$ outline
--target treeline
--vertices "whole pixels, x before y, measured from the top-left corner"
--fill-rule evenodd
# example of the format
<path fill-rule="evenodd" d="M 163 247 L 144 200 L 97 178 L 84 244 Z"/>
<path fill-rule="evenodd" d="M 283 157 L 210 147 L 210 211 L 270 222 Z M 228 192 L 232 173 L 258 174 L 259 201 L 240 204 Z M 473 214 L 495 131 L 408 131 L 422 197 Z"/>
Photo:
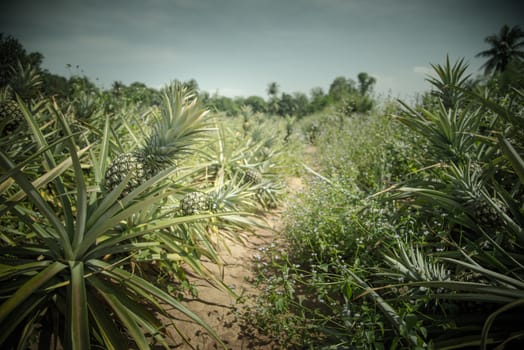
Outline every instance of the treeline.
<path fill-rule="evenodd" d="M 72 74 L 67 78 L 50 72 L 42 67 L 44 56 L 38 52 L 28 52 L 16 38 L 0 33 L 0 90 L 5 91 L 7 87 L 26 100 L 38 97 L 52 97 L 58 100 L 68 100 L 78 107 L 80 116 L 88 116 L 92 108 L 102 103 L 107 111 L 114 110 L 117 105 L 129 103 L 136 105 L 154 105 L 159 103 L 158 91 L 141 82 L 134 82 L 128 85 L 115 80 L 109 89 L 101 89 L 83 73 L 79 66 L 66 65 Z M 347 113 L 359 112 L 364 113 L 372 109 L 374 102 L 372 95 L 375 78 L 363 72 L 357 75 L 357 80 L 340 76 L 335 78 L 327 91 L 320 87 L 311 88 L 309 95 L 301 92 L 290 93 L 281 91 L 277 82 L 269 82 L 267 89 L 267 96 L 227 97 L 201 90 L 196 80 L 192 79 L 181 83 L 198 93 L 205 105 L 211 109 L 231 116 L 238 115 L 244 106 L 248 106 L 254 113 L 301 117 L 322 111 L 327 107 L 331 106 Z"/>

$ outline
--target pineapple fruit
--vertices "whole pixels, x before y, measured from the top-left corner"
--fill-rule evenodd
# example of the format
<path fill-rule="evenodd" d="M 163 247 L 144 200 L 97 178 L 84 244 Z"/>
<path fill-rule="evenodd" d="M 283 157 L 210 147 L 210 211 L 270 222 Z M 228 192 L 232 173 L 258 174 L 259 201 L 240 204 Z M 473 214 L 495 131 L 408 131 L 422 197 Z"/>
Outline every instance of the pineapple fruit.
<path fill-rule="evenodd" d="M 499 200 L 495 198 L 491 198 L 492 202 L 498 207 L 496 208 L 484 198 L 482 196 L 478 196 L 472 203 L 472 207 L 475 217 L 478 222 L 484 226 L 489 227 L 499 227 L 504 225 L 504 221 L 497 209 L 504 209 L 503 203 Z"/>
<path fill-rule="evenodd" d="M 132 152 L 130 153 L 124 153 L 117 156 L 108 168 L 105 174 L 105 185 L 107 189 L 111 190 L 118 186 L 124 179 L 127 174 L 130 174 L 130 179 L 126 186 L 123 190 L 121 195 L 122 197 L 127 195 L 135 188 L 155 175 L 155 171 L 153 166 L 147 164 L 147 158 L 140 152 Z"/>
<path fill-rule="evenodd" d="M 262 180 L 262 174 L 258 171 L 254 169 L 249 169 L 244 173 L 243 178 L 243 180 L 244 184 L 248 184 L 255 185 L 260 184 Z"/>
<path fill-rule="evenodd" d="M 24 119 L 22 111 L 16 101 L 12 99 L 6 99 L 0 103 L 0 118 L 1 132 L 1 136 L 6 136 L 14 134 L 18 130 Z"/>
<path fill-rule="evenodd" d="M 184 215 L 192 215 L 202 213 L 210 210 L 211 206 L 211 200 L 210 196 L 202 192 L 195 191 L 197 192 L 191 192 L 187 194 L 181 199 L 180 204 L 181 213 Z"/>
<path fill-rule="evenodd" d="M 17 94 L 24 102 L 28 103 L 32 97 L 36 96 L 38 92 L 38 89 L 42 82 L 39 74 L 36 68 L 30 65 L 24 66 L 19 62 L 17 67 L 11 67 L 13 75 L 4 94 L 4 97 L 0 103 L 0 124 L 1 136 L 8 136 L 13 134 L 18 131 L 24 120 L 24 115 L 16 99 Z"/>
<path fill-rule="evenodd" d="M 176 164 L 177 160 L 183 157 L 192 151 L 208 129 L 208 122 L 205 117 L 208 111 L 203 108 L 195 97 L 179 84 L 172 84 L 163 91 L 163 97 L 159 112 L 153 125 L 151 134 L 146 138 L 142 147 L 130 153 L 120 154 L 110 163 L 106 171 L 104 187 L 109 192 L 111 191 L 129 176 L 129 180 L 120 197 L 126 196 L 137 187 L 160 172 Z"/>

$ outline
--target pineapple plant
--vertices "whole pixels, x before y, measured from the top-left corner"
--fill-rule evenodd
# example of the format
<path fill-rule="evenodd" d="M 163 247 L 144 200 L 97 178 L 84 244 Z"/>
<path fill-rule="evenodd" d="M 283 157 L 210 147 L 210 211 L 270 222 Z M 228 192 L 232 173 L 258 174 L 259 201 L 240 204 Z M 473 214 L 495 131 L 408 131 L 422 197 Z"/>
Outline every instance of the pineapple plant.
<path fill-rule="evenodd" d="M 16 69 L 12 67 L 13 73 L 13 77 L 3 95 L 4 95 L 0 103 L 0 124 L 1 136 L 6 136 L 13 135 L 20 127 L 24 119 L 23 113 L 17 101 L 16 96 L 17 94 L 25 103 L 29 102 L 30 98 L 36 95 L 38 87 L 42 82 L 39 74 L 36 68 L 29 65 L 24 67 L 19 61 Z"/>
<path fill-rule="evenodd" d="M 78 146 L 66 119 L 57 105 L 49 105 L 48 110 L 59 119 L 65 137 L 56 141 L 54 133 L 44 134 L 37 123 L 44 121 L 29 114 L 27 119 L 35 126 L 27 131 L 37 145 L 29 158 L 18 161 L 0 149 L 0 191 L 3 199 L 0 219 L 3 244 L 0 249 L 1 272 L 0 277 L 0 349 L 54 348 L 73 349 L 131 349 L 169 348 L 172 336 L 167 327 L 173 327 L 179 332 L 178 325 L 164 321 L 172 319 L 171 310 L 177 310 L 207 331 L 225 348 L 213 329 L 193 313 L 160 284 L 160 279 L 135 269 L 138 263 L 160 266 L 186 263 L 199 275 L 211 275 L 207 270 L 200 269 L 199 257 L 216 255 L 205 235 L 199 236 L 199 240 L 174 242 L 178 237 L 174 231 L 181 227 L 180 220 L 172 215 L 165 215 L 159 228 L 158 217 L 164 215 L 162 208 L 169 193 L 144 193 L 141 201 L 117 200 L 116 196 L 90 190 L 96 178 L 85 172 L 85 164 L 93 164 L 97 173 L 103 170 L 95 155 Z M 110 145 L 108 131 L 97 144 L 101 149 Z M 68 153 L 48 151 L 55 145 Z M 187 282 L 186 276 L 181 274 L 171 277 Z M 138 233 L 135 229 L 137 224 L 142 225 Z M 67 156 L 70 164 L 62 161 Z M 144 160 L 134 159 L 136 163 Z"/>
<path fill-rule="evenodd" d="M 94 114 L 98 106 L 97 105 L 96 97 L 93 92 L 85 91 L 80 91 L 75 97 L 72 103 L 75 113 L 76 117 L 82 120 L 86 120 Z"/>
<path fill-rule="evenodd" d="M 202 213 L 208 211 L 212 208 L 210 195 L 202 192 L 196 191 L 195 192 L 191 192 L 187 194 L 181 199 L 180 203 L 180 207 L 182 214 L 186 216 L 191 215 Z"/>
<path fill-rule="evenodd" d="M 163 92 L 161 107 L 156 112 L 151 134 L 146 138 L 144 144 L 136 150 L 118 155 L 109 165 L 105 173 L 104 187 L 109 192 L 111 191 L 129 176 L 129 180 L 122 192 L 121 197 L 126 196 L 140 185 L 162 171 L 177 164 L 177 160 L 181 159 L 193 150 L 208 129 L 207 110 L 203 108 L 197 99 L 183 87 L 175 83 L 166 88 Z"/>

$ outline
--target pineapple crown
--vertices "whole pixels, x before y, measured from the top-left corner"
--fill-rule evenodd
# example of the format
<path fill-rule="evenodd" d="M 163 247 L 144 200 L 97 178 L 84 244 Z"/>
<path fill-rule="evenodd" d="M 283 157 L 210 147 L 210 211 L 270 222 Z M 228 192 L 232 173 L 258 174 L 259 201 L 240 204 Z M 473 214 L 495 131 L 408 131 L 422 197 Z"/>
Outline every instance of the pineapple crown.
<path fill-rule="evenodd" d="M 157 162 L 170 164 L 174 162 L 174 158 L 180 157 L 192 151 L 204 137 L 205 133 L 210 130 L 209 120 L 206 117 L 208 111 L 201 104 L 194 94 L 190 93 L 187 88 L 178 83 L 173 83 L 162 91 L 162 102 L 158 110 L 154 111 L 155 120 L 153 125 L 151 134 L 146 138 L 145 143 L 142 149 L 144 154 L 149 155 L 153 155 Z"/>
<path fill-rule="evenodd" d="M 40 74 L 36 67 L 28 63 L 25 67 L 19 60 L 16 67 L 11 67 L 13 75 L 9 84 L 13 95 L 18 94 L 22 99 L 26 100 L 36 95 L 40 86 L 42 82 Z"/>

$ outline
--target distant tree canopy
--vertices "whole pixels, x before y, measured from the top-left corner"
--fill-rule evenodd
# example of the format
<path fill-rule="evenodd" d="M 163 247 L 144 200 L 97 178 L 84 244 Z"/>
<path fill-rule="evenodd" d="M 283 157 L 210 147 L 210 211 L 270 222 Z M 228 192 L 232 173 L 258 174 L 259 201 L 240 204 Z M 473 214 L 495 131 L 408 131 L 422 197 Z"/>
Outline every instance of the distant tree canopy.
<path fill-rule="evenodd" d="M 319 112 L 331 106 L 346 114 L 369 111 L 374 104 L 372 93 L 377 79 L 365 72 L 359 72 L 356 80 L 338 75 L 331 83 L 327 92 L 318 87 L 311 89 L 309 96 L 301 92 L 281 92 L 279 84 L 274 80 L 266 86 L 267 99 L 257 96 L 231 98 L 215 94 L 211 96 L 208 92 L 200 90 L 196 79 L 190 79 L 180 83 L 197 93 L 202 101 L 212 109 L 234 115 L 239 114 L 243 106 L 249 106 L 254 113 L 267 113 L 276 115 L 301 117 L 310 114 Z M 29 71 L 42 80 L 24 91 L 34 95 L 50 96 L 75 101 L 84 99 L 88 96 L 97 96 L 105 101 L 108 106 L 129 102 L 146 105 L 158 104 L 158 91 L 140 82 L 134 82 L 127 86 L 122 81 L 114 81 L 108 90 L 102 91 L 88 77 L 81 74 L 72 74 L 68 78 L 53 74 L 41 68 L 44 57 L 40 52 L 27 52 L 21 43 L 12 36 L 0 33 L 0 88 L 19 86 L 23 86 Z M 477 54 L 477 57 L 488 58 L 482 67 L 488 83 L 498 90 L 524 86 L 524 31 L 518 26 L 504 25 L 498 33 L 486 37 L 485 42 L 489 44 L 490 48 Z"/>
<path fill-rule="evenodd" d="M 262 97 L 258 96 L 248 96 L 243 102 L 245 105 L 250 106 L 253 112 L 256 113 L 266 113 L 268 109 L 268 105 L 267 103 Z"/>
<path fill-rule="evenodd" d="M 370 76 L 366 73 L 364 72 L 360 72 L 357 76 L 359 84 L 358 88 L 359 92 L 362 96 L 366 95 L 372 91 L 373 87 L 373 86 L 376 82 L 375 78 Z"/>
<path fill-rule="evenodd" d="M 485 38 L 485 42 L 489 44 L 491 48 L 477 54 L 476 57 L 484 57 L 488 59 L 481 68 L 484 68 L 485 74 L 496 73 L 500 73 L 505 71 L 509 64 L 514 63 L 518 63 L 524 59 L 524 31 L 518 26 L 509 27 L 507 24 L 501 27 L 498 36 L 496 33 Z"/>
<path fill-rule="evenodd" d="M 343 98 L 356 92 L 355 82 L 351 79 L 348 79 L 342 76 L 339 76 L 334 79 L 330 86 L 329 91 L 329 95 L 333 101 L 339 101 L 343 99 Z"/>
<path fill-rule="evenodd" d="M 270 97 L 276 97 L 279 91 L 279 87 L 277 83 L 275 82 L 270 82 L 267 88 L 267 92 Z"/>
<path fill-rule="evenodd" d="M 69 78 L 53 74 L 41 68 L 44 56 L 38 52 L 28 53 L 20 42 L 11 36 L 0 34 L 0 88 L 16 84 L 13 74 L 17 74 L 13 68 L 22 65 L 26 70 L 32 69 L 36 71 L 41 82 L 32 94 L 65 99 L 77 103 L 83 115 L 89 115 L 89 104 L 95 103 L 93 99 L 98 99 L 106 105 L 106 110 L 110 111 L 119 105 L 131 102 L 135 104 L 148 105 L 158 104 L 158 91 L 140 82 L 134 82 L 128 85 L 119 80 L 114 81 L 109 88 L 104 91 L 98 87 L 76 66 L 80 74 L 71 73 L 72 64 L 65 65 L 70 71 Z M 335 78 L 331 84 L 327 93 L 320 87 L 313 88 L 310 92 L 309 96 L 301 92 L 292 93 L 281 91 L 278 83 L 273 81 L 268 84 L 266 91 L 268 96 L 267 100 L 260 96 L 255 96 L 231 98 L 216 94 L 212 95 L 204 91 L 200 91 L 197 81 L 193 79 L 178 82 L 198 94 L 201 100 L 213 110 L 224 112 L 228 115 L 235 115 L 241 112 L 242 106 L 249 106 L 254 113 L 268 113 L 281 116 L 291 116 L 302 117 L 309 114 L 319 112 L 329 106 L 356 101 L 355 95 L 368 95 L 372 90 L 375 79 L 366 73 L 359 73 L 358 78 L 358 84 L 353 80 L 340 76 Z"/>

